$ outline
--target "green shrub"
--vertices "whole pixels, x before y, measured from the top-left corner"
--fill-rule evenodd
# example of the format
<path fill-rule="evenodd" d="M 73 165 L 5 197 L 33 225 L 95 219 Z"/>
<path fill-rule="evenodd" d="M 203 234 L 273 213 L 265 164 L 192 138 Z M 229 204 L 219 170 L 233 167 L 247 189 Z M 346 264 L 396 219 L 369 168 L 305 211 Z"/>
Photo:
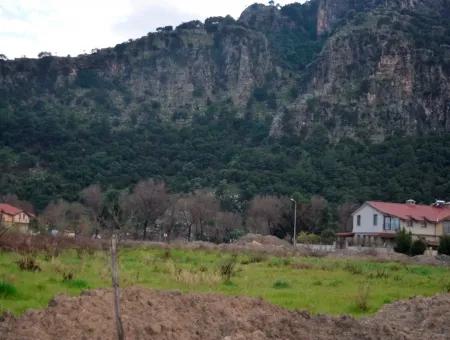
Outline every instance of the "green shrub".
<path fill-rule="evenodd" d="M 441 254 L 449 255 L 450 257 L 450 235 L 445 235 L 440 238 L 440 241 L 438 249 L 438 253 Z"/>
<path fill-rule="evenodd" d="M 331 245 L 335 242 L 336 238 L 336 236 L 335 232 L 331 229 L 326 229 L 322 231 L 320 237 L 322 245 L 323 244 Z"/>
<path fill-rule="evenodd" d="M 302 232 L 301 231 L 297 238 L 297 241 L 302 244 L 319 244 L 321 240 L 320 236 L 312 233 Z"/>
<path fill-rule="evenodd" d="M 0 298 L 4 299 L 12 297 L 17 295 L 17 290 L 15 286 L 4 281 L 0 281 Z"/>
<path fill-rule="evenodd" d="M 281 280 L 277 280 L 273 285 L 273 288 L 278 289 L 285 289 L 290 287 L 289 283 L 285 281 Z"/>
<path fill-rule="evenodd" d="M 394 249 L 396 252 L 405 254 L 410 255 L 412 243 L 412 234 L 407 232 L 403 229 L 402 229 L 397 232 L 397 234 L 395 240 L 396 245 L 395 245 Z"/>
<path fill-rule="evenodd" d="M 427 248 L 427 245 L 425 241 L 421 239 L 417 239 L 412 243 L 410 252 L 412 256 L 423 255 L 425 252 Z"/>

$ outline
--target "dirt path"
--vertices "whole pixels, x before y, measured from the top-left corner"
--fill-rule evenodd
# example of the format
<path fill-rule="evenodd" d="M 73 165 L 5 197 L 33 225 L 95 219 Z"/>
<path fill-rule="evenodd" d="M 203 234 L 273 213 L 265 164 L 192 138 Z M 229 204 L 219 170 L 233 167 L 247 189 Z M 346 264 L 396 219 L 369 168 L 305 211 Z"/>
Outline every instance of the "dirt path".
<path fill-rule="evenodd" d="M 372 318 L 359 320 L 348 317 L 311 316 L 305 312 L 289 311 L 257 299 L 241 297 L 227 297 L 215 295 L 182 294 L 175 292 L 160 292 L 134 287 L 123 290 L 122 298 L 123 320 L 127 339 L 174 339 L 181 340 L 200 339 L 249 340 L 280 339 L 450 339 L 450 295 L 442 295 L 431 298 L 417 298 L 388 305 Z M 0 340 L 9 339 L 114 339 L 112 295 L 110 290 L 100 289 L 88 292 L 79 297 L 59 296 L 52 301 L 47 309 L 39 311 L 30 311 L 18 319 L 7 317 L 0 323 Z"/>

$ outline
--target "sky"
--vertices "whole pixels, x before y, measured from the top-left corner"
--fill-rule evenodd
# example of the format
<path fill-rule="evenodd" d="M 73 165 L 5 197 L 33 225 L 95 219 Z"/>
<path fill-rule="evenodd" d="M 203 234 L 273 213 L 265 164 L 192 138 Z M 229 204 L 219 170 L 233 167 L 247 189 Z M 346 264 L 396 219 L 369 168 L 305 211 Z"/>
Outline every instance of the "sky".
<path fill-rule="evenodd" d="M 24 56 L 31 57 L 36 57 L 39 52 L 44 51 L 60 56 L 70 55 L 75 56 L 82 53 L 88 53 L 95 48 L 111 47 L 126 40 L 143 36 L 161 26 L 171 25 L 176 26 L 183 22 L 196 19 L 202 20 L 212 16 L 224 16 L 228 14 L 237 19 L 244 9 L 257 0 L 166 0 L 162 1 L 150 0 L 0 0 L 0 53 L 11 59 Z M 283 5 L 294 2 L 294 0 L 279 0 L 275 2 Z"/>

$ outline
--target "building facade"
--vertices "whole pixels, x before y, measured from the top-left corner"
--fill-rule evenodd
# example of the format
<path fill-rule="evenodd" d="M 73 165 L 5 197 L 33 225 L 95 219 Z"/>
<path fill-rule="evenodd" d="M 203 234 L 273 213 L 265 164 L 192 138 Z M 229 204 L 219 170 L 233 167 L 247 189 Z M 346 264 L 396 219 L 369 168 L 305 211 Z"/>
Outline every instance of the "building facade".
<path fill-rule="evenodd" d="M 0 206 L 0 223 L 8 228 L 14 228 L 22 232 L 28 232 L 30 223 L 33 216 L 31 213 L 26 212 L 19 208 L 13 206 L 9 204 L 2 203 Z"/>
<path fill-rule="evenodd" d="M 352 214 L 353 222 L 353 229 L 351 233 L 345 233 L 339 234 L 341 244 L 354 245 L 367 246 L 388 247 L 393 245 L 396 233 L 401 229 L 411 232 L 414 237 L 423 239 L 429 246 L 436 247 L 439 243 L 439 238 L 444 235 L 450 235 L 450 204 L 443 201 L 437 201 L 431 205 L 422 205 L 416 204 L 414 200 L 409 200 L 405 203 L 394 203 L 370 201 L 366 202 Z"/>

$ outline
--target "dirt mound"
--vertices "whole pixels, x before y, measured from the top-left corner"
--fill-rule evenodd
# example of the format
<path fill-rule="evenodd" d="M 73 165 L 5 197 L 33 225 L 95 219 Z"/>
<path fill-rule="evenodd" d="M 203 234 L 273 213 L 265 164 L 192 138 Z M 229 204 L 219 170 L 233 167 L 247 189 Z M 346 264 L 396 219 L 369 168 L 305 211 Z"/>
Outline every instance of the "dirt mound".
<path fill-rule="evenodd" d="M 267 235 L 253 234 L 249 233 L 240 238 L 240 239 L 235 243 L 240 245 L 253 244 L 267 245 L 274 246 L 284 246 L 288 247 L 291 246 L 289 242 L 283 240 L 271 235 Z"/>
<path fill-rule="evenodd" d="M 445 339 L 450 333 L 450 295 L 444 295 L 431 298 L 421 298 L 395 303 L 382 309 L 377 315 L 369 319 L 357 320 L 347 317 L 310 316 L 307 312 L 289 311 L 257 299 L 211 295 L 183 294 L 175 292 L 159 292 L 135 287 L 125 289 L 121 300 L 124 326 L 127 339 L 210 339 L 237 340 L 252 339 L 256 340 L 273 339 L 406 339 Z M 46 310 L 28 312 L 18 319 L 8 316 L 0 325 L 0 340 L 21 339 L 114 339 L 112 295 L 111 290 L 94 290 L 77 297 L 60 296 L 54 299 Z"/>

